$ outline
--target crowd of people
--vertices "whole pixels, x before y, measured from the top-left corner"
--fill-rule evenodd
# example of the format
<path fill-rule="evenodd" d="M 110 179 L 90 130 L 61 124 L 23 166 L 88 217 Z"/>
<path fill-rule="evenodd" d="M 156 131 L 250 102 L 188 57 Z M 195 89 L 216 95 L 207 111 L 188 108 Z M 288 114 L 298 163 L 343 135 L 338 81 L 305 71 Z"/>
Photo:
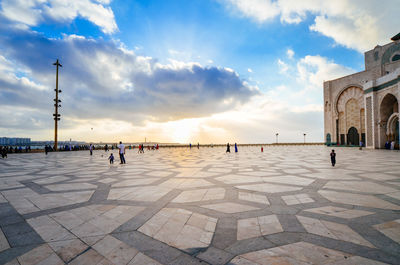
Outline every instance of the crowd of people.
<path fill-rule="evenodd" d="M 0 146 L 0 153 L 2 157 L 2 158 L 6 158 L 8 153 L 21 153 L 25 152 L 26 153 L 31 152 L 31 147 L 29 146 L 21 147 L 23 146 L 14 146 L 16 147 L 10 146 Z"/>

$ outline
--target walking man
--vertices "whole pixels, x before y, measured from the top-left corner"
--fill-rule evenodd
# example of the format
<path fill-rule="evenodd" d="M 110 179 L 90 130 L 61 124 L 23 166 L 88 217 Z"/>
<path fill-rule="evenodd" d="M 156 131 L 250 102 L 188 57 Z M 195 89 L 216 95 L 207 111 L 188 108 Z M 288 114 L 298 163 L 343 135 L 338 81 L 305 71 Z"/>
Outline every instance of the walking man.
<path fill-rule="evenodd" d="M 124 159 L 125 151 L 125 147 L 123 143 L 122 145 L 122 141 L 120 141 L 118 147 L 119 151 L 120 161 L 121 161 L 120 164 L 126 164 L 125 157 Z"/>
<path fill-rule="evenodd" d="M 227 148 L 226 153 L 229 152 L 230 154 L 230 145 L 231 144 L 227 143 Z"/>
<path fill-rule="evenodd" d="M 336 154 L 334 150 L 332 150 L 332 152 L 330 154 L 332 166 L 334 167 L 336 163 Z"/>
<path fill-rule="evenodd" d="M 91 157 L 93 154 L 93 144 L 90 144 L 89 148 L 90 152 Z"/>

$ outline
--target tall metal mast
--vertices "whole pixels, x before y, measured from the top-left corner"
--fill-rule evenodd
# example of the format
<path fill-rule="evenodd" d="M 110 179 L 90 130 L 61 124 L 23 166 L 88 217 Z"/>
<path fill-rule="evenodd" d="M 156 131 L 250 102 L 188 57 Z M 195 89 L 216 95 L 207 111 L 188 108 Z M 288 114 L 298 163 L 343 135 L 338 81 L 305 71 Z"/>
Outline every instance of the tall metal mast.
<path fill-rule="evenodd" d="M 58 141 L 57 136 L 58 138 L 58 121 L 60 120 L 60 116 L 61 116 L 58 112 L 58 107 L 60 107 L 62 106 L 58 103 L 61 103 L 61 99 L 60 101 L 57 94 L 62 92 L 62 91 L 58 89 L 58 72 L 59 66 L 62 67 L 61 63 L 60 65 L 58 58 L 57 60 L 53 65 L 57 66 L 56 67 L 56 89 L 54 89 L 56 93 L 56 96 L 54 100 L 55 104 L 54 103 L 55 109 L 55 113 L 53 114 L 55 122 L 55 135 L 54 146 L 54 150 L 57 151 Z"/>

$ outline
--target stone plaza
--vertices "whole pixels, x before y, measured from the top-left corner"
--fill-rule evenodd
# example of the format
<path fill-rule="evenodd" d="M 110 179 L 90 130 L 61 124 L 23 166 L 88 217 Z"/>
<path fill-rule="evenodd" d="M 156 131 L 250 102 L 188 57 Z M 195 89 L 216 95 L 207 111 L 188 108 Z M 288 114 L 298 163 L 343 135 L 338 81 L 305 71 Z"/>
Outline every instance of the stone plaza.
<path fill-rule="evenodd" d="M 331 148 L 320 145 L 298 146 L 266 146 L 263 153 L 259 147 L 239 146 L 239 153 L 225 153 L 225 148 L 164 148 L 139 154 L 134 150 L 127 150 L 125 165 L 120 165 L 118 159 L 112 166 L 107 161 L 110 152 L 97 150 L 91 157 L 88 151 L 45 153 L 12 154 L 0 161 L 0 264 L 184 264 L 372 264 L 400 264 L 400 151 L 362 150 L 347 147 L 337 148 L 337 166 L 331 167 L 329 156 Z"/>

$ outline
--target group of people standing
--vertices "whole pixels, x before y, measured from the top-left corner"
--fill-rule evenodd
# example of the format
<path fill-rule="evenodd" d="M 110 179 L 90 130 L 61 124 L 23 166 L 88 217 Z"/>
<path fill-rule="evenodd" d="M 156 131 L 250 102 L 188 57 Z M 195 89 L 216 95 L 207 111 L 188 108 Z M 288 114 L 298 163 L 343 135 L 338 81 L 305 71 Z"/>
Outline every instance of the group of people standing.
<path fill-rule="evenodd" d="M 230 154 L 230 145 L 231 144 L 227 143 L 227 147 L 226 152 L 227 154 L 229 152 Z M 234 147 L 235 145 L 235 153 L 239 152 L 238 151 L 237 143 L 235 143 Z"/>

